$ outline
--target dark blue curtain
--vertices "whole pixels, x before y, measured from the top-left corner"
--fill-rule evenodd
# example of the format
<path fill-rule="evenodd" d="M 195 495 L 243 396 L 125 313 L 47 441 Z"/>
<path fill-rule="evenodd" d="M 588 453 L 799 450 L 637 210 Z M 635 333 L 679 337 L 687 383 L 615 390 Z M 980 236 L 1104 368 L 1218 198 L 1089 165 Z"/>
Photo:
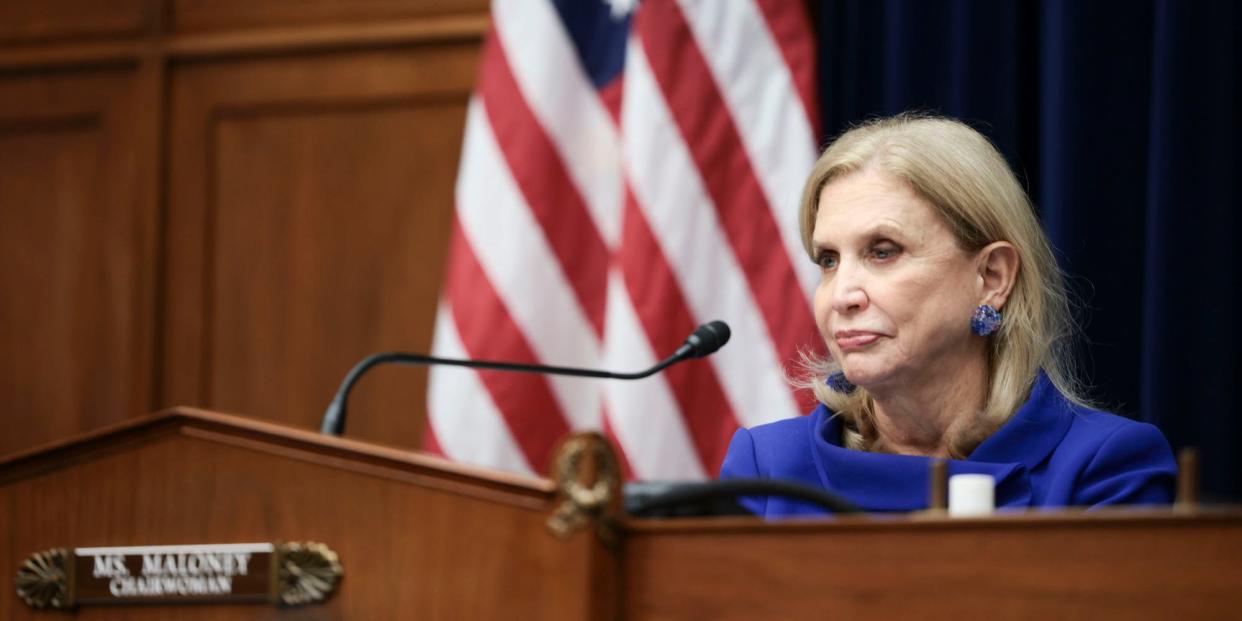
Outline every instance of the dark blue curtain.
<path fill-rule="evenodd" d="M 1096 399 L 1115 411 L 1159 425 L 1176 449 L 1192 445 L 1201 451 L 1203 492 L 1210 499 L 1242 498 L 1242 266 L 1239 167 L 1242 144 L 1242 9 L 1233 1 L 1103 1 L 824 0 L 814 6 L 819 32 L 820 91 L 825 141 L 858 120 L 916 108 L 962 118 L 991 137 L 1026 184 L 1083 310 L 1084 340 L 1082 359 Z"/>

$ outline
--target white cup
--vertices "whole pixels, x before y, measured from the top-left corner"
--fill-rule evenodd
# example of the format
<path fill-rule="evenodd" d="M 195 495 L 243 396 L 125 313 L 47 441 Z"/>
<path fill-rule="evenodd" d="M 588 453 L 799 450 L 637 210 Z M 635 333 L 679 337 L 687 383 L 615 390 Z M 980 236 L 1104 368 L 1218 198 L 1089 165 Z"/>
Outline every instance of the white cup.
<path fill-rule="evenodd" d="M 994 495 L 995 483 L 994 479 L 991 475 L 983 474 L 961 474 L 950 477 L 948 483 L 948 514 L 953 517 L 963 517 L 989 515 L 994 511 L 995 505 Z"/>

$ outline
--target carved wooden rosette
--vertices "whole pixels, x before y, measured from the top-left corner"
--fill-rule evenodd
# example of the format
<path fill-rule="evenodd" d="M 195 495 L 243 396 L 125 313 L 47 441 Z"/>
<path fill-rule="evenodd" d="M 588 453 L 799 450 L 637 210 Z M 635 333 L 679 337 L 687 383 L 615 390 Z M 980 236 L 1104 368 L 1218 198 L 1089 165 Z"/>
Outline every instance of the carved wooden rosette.
<path fill-rule="evenodd" d="M 342 567 L 336 553 L 322 543 L 312 542 L 300 543 L 291 542 L 276 545 L 277 557 L 274 566 L 274 599 L 279 605 L 294 606 L 322 602 L 333 592 L 343 573 Z"/>
<path fill-rule="evenodd" d="M 67 609 L 73 606 L 73 591 L 71 587 L 72 569 L 71 556 L 68 550 L 61 547 L 33 554 L 19 568 L 15 581 L 18 596 L 34 609 Z"/>
<path fill-rule="evenodd" d="M 621 474 L 618 460 L 612 447 L 602 435 L 590 431 L 569 435 L 554 452 L 551 477 L 557 486 L 561 503 L 547 522 L 548 529 L 558 537 L 566 538 L 593 522 L 601 539 L 609 543 L 615 540 L 615 518 L 619 511 L 621 496 Z"/>

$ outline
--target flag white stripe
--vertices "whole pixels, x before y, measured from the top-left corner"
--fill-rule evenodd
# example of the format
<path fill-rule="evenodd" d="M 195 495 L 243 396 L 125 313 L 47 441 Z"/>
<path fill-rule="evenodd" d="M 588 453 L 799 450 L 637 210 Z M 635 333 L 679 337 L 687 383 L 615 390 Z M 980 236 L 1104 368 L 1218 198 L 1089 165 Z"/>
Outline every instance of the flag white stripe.
<path fill-rule="evenodd" d="M 710 358 L 721 376 L 722 386 L 742 423 L 748 426 L 797 414 L 797 409 L 763 319 L 704 186 L 700 174 L 677 129 L 637 39 L 631 39 L 627 62 L 626 95 L 622 110 L 625 162 L 637 201 L 646 216 L 696 319 L 722 318 L 732 326 L 733 339 L 729 346 Z"/>
<path fill-rule="evenodd" d="M 428 413 L 436 438 L 447 457 L 456 461 L 527 474 L 535 474 L 511 434 L 503 417 L 475 372 L 468 369 L 433 365 L 429 370 L 428 389 Z M 469 357 L 461 341 L 448 303 L 443 300 L 437 309 L 432 350 L 438 356 L 461 358 Z"/>
<path fill-rule="evenodd" d="M 582 194 L 601 237 L 611 249 L 618 245 L 622 194 L 619 141 L 614 123 L 581 65 L 572 42 L 553 6 L 545 0 L 498 0 L 492 5 L 493 19 L 515 79 L 525 100 L 555 146 L 569 175 Z"/>
<path fill-rule="evenodd" d="M 457 188 L 458 216 L 463 232 L 493 287 L 540 361 L 551 364 L 573 366 L 594 366 L 600 355 L 598 338 L 587 320 L 557 259 L 505 163 L 480 99 L 473 98 L 469 106 L 461 169 Z M 573 429 L 598 428 L 600 411 L 599 391 L 592 383 L 576 378 L 549 376 L 550 386 Z"/>
<path fill-rule="evenodd" d="M 761 12 L 750 0 L 738 0 L 728 3 L 677 0 L 722 94 L 771 208 L 796 274 L 809 299 L 819 279 L 818 270 L 807 258 L 798 235 L 797 215 L 802 187 L 817 157 L 817 148 L 811 123 L 797 94 L 792 74 L 768 28 Z"/>
<path fill-rule="evenodd" d="M 640 381 L 608 382 L 605 387 L 605 400 L 613 434 L 625 448 L 626 457 L 637 478 L 702 479 L 705 474 L 675 398 L 663 375 L 657 375 Z M 656 355 L 651 349 L 640 320 L 634 312 L 633 303 L 615 270 L 609 280 L 604 367 L 620 369 L 637 369 L 649 367 L 656 362 Z"/>

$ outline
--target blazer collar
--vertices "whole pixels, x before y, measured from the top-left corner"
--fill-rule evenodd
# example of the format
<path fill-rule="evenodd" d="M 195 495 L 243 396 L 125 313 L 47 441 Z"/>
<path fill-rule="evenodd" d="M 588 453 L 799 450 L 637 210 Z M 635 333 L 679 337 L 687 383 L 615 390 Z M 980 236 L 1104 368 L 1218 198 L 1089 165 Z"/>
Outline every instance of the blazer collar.
<path fill-rule="evenodd" d="M 1073 409 L 1042 371 L 1036 378 L 1029 397 L 1009 421 L 977 447 L 969 457 L 969 461 L 1010 461 L 1020 463 L 1030 470 L 1042 464 L 1060 444 L 1072 423 Z"/>
<path fill-rule="evenodd" d="M 844 496 L 870 511 L 909 511 L 925 508 L 929 500 L 929 459 L 924 457 L 862 452 L 843 448 L 841 444 L 841 421 L 822 405 L 812 413 L 811 447 L 819 477 L 825 489 Z M 996 498 L 997 506 L 1029 506 L 1031 499 L 1029 472 L 1043 462 L 1059 444 L 1071 421 L 1069 406 L 1042 373 L 1037 379 L 1028 400 L 1005 425 L 986 440 L 965 460 L 946 460 L 949 475 L 968 473 L 990 474 L 997 481 Z"/>

